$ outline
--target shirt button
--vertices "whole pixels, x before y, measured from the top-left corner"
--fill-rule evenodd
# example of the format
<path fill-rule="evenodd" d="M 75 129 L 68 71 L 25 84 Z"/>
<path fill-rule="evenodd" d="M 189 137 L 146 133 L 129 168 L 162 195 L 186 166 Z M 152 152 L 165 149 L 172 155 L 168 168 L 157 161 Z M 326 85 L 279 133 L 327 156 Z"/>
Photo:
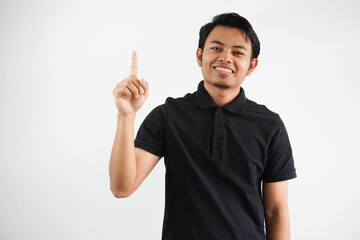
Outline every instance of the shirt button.
<path fill-rule="evenodd" d="M 221 113 L 222 113 L 222 109 L 218 109 L 218 112 Z"/>
<path fill-rule="evenodd" d="M 220 142 L 217 138 L 215 141 L 215 144 L 219 144 Z"/>
<path fill-rule="evenodd" d="M 222 123 L 220 123 L 216 126 L 219 128 L 223 127 L 222 126 Z"/>

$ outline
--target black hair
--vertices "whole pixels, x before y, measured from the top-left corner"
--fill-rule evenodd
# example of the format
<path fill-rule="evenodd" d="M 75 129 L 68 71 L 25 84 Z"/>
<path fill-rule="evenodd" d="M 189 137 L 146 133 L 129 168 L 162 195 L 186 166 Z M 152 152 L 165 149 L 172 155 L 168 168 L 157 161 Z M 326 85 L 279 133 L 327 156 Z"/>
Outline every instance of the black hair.
<path fill-rule="evenodd" d="M 256 34 L 248 20 L 241 16 L 236 13 L 232 13 L 228 13 L 220 14 L 214 17 L 213 17 L 212 21 L 201 27 L 199 34 L 199 41 L 198 48 L 203 49 L 206 40 L 208 36 L 215 26 L 225 26 L 242 30 L 245 32 L 245 39 L 247 42 L 249 37 L 251 42 L 252 48 L 252 55 L 250 59 L 257 58 L 260 52 L 260 43 L 258 38 Z"/>

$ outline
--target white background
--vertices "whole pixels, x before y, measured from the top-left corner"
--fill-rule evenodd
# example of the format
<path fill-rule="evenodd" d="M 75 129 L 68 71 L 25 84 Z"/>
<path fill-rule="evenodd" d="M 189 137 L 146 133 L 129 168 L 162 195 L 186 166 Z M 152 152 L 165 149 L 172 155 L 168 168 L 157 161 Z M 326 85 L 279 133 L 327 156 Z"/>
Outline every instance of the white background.
<path fill-rule="evenodd" d="M 0 0 L 0 236 L 0 240 L 23 239 L 160 239 L 164 206 L 164 165 L 162 159 L 138 191 L 127 199 L 115 199 L 109 189 L 108 164 L 116 127 L 116 110 L 112 93 L 114 86 L 129 74 L 131 51 L 136 48 L 139 58 L 139 77 L 144 77 L 150 84 L 150 96 L 136 118 L 136 129 L 151 109 L 164 102 L 167 96 L 179 97 L 195 90 L 202 76 L 195 59 L 199 29 L 215 15 L 227 11 L 234 11 L 250 20 L 262 43 L 258 69 L 243 84 L 247 97 L 280 114 L 287 128 L 293 150 L 298 177 L 289 183 L 289 199 L 292 239 L 299 240 L 360 239 L 359 217 L 360 187 L 358 176 L 360 155 L 360 75 L 359 71 L 360 37 L 360 4 L 359 0 L 329 1 L 304 0 L 292 1 L 226 1 L 152 1 L 148 0 L 126 1 L 105 0 L 101 1 L 59 0 Z"/>

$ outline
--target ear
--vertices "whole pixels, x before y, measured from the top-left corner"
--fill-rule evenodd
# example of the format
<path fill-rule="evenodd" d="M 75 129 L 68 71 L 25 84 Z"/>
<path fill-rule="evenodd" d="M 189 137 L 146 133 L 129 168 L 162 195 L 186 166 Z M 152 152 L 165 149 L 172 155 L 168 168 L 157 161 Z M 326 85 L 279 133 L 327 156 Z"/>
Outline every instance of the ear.
<path fill-rule="evenodd" d="M 198 48 L 196 52 L 196 56 L 198 65 L 200 68 L 202 65 L 202 49 L 200 48 Z"/>
<path fill-rule="evenodd" d="M 254 71 L 258 64 L 258 60 L 259 59 L 255 58 L 251 60 L 249 68 L 247 74 L 247 76 L 250 76 L 253 71 Z"/>

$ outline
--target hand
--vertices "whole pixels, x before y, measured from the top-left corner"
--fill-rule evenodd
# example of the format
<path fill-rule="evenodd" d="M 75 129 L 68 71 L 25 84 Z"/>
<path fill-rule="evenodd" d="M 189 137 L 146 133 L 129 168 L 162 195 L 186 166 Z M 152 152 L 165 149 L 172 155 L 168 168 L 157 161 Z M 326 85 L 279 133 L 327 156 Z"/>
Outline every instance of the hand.
<path fill-rule="evenodd" d="M 144 103 L 149 93 L 149 89 L 148 84 L 142 77 L 141 82 L 137 76 L 138 68 L 138 64 L 136 51 L 133 50 L 131 67 L 130 76 L 121 81 L 119 84 L 117 84 L 113 91 L 114 98 L 117 109 L 119 114 L 124 116 L 136 113 L 141 107 Z"/>

